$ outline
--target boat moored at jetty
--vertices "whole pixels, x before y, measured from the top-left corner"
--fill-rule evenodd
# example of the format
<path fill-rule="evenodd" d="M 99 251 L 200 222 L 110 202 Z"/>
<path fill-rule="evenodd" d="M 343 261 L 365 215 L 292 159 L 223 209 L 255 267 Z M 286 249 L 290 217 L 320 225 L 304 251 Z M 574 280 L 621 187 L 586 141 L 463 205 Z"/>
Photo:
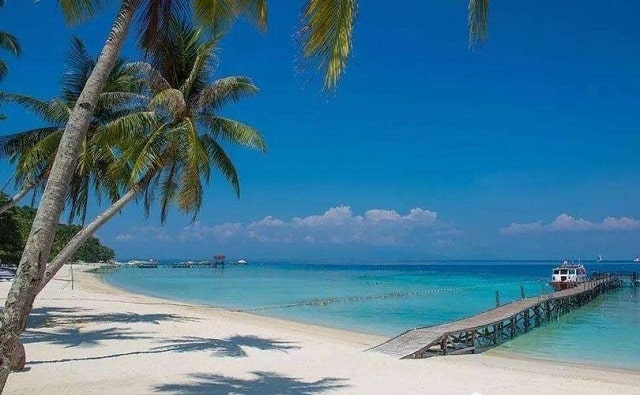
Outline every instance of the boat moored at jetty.
<path fill-rule="evenodd" d="M 145 261 L 133 260 L 128 262 L 129 265 L 131 265 L 135 266 L 139 268 L 157 268 L 158 265 L 157 262 L 152 259 Z"/>
<path fill-rule="evenodd" d="M 586 270 L 583 265 L 569 263 L 565 260 L 562 265 L 553 269 L 552 274 L 552 278 L 549 284 L 554 288 L 554 291 L 559 291 L 575 287 L 587 281 L 588 278 Z"/>

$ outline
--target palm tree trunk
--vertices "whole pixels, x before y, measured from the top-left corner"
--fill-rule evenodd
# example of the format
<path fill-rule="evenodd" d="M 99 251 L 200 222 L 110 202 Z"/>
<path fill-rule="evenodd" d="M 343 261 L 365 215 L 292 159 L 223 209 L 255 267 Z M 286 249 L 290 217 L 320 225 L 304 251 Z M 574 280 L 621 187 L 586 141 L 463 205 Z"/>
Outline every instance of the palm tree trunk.
<path fill-rule="evenodd" d="M 1 214 L 8 210 L 17 204 L 23 197 L 37 186 L 43 180 L 39 179 L 32 182 L 25 186 L 15 195 L 7 203 L 0 207 L 0 214 Z"/>
<path fill-rule="evenodd" d="M 10 371 L 21 367 L 13 363 L 22 346 L 18 341 L 19 337 L 24 330 L 42 279 L 48 257 L 75 165 L 99 95 L 124 43 L 136 9 L 140 0 L 123 0 L 115 21 L 96 64 L 73 110 L 63 133 L 55 159 L 19 265 L 16 277 L 7 296 L 0 325 L 0 392 L 2 392 Z"/>
<path fill-rule="evenodd" d="M 141 184 L 138 184 L 130 190 L 90 223 L 82 229 L 72 238 L 52 261 L 46 265 L 45 273 L 38 289 L 39 293 L 55 275 L 63 265 L 69 261 L 77 251 L 100 227 L 114 215 L 120 211 L 125 205 L 132 201 L 142 188 Z"/>

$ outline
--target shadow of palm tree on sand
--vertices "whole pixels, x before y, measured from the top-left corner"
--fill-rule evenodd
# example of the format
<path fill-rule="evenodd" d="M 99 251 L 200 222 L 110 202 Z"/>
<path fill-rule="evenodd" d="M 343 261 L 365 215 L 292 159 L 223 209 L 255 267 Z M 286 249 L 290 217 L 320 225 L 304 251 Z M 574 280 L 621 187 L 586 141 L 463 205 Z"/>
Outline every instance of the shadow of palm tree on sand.
<path fill-rule="evenodd" d="M 154 392 L 161 392 L 173 394 L 260 394 L 267 395 L 271 394 L 288 395 L 310 395 L 350 387 L 343 378 L 324 378 L 316 381 L 308 382 L 271 372 L 256 371 L 251 373 L 256 377 L 251 379 L 243 379 L 211 374 L 192 374 L 188 383 L 165 384 L 156 387 Z"/>
<path fill-rule="evenodd" d="M 131 312 L 127 312 L 107 314 L 77 314 L 83 310 L 75 308 L 53 308 L 47 307 L 41 308 L 33 309 L 29 318 L 28 327 L 33 328 L 52 327 L 71 324 L 75 325 L 85 323 L 124 323 L 128 324 L 139 323 L 149 323 L 158 324 L 163 321 L 193 321 L 197 318 L 165 313 L 141 314 Z"/>
<path fill-rule="evenodd" d="M 76 347 L 91 347 L 98 346 L 102 341 L 117 340 L 128 340 L 147 339 L 151 337 L 145 336 L 140 332 L 132 332 L 126 329 L 113 328 L 90 330 L 82 330 L 76 327 L 71 328 L 59 328 L 52 332 L 36 331 L 26 331 L 21 338 L 21 342 L 25 344 L 34 343 L 41 343 L 41 342 L 65 346 L 65 348 Z"/>
<path fill-rule="evenodd" d="M 298 349 L 300 348 L 289 342 L 262 338 L 255 336 L 234 336 L 226 339 L 213 339 L 198 337 L 183 337 L 179 339 L 167 339 L 162 341 L 163 344 L 153 348 L 160 352 L 173 351 L 182 353 L 187 352 L 209 351 L 215 356 L 238 357 L 246 357 L 247 353 L 242 347 L 253 348 L 260 350 L 276 350 L 285 352 L 292 349 Z"/>
<path fill-rule="evenodd" d="M 183 353 L 209 351 L 215 357 L 246 357 L 248 353 L 242 348 L 254 348 L 260 350 L 275 350 L 285 352 L 292 349 L 299 349 L 293 343 L 270 339 L 261 338 L 254 336 L 233 336 L 225 339 L 193 337 L 183 337 L 175 339 L 165 339 L 160 341 L 160 345 L 148 349 L 134 350 L 127 352 L 93 356 L 47 360 L 40 360 L 28 361 L 27 365 L 35 365 L 39 364 L 108 359 L 144 354 L 155 354 L 172 352 Z M 139 333 L 114 328 L 92 331 L 82 331 L 66 328 L 58 332 L 53 333 L 35 332 L 27 332 L 22 339 L 24 343 L 47 342 L 73 347 L 84 345 L 98 345 L 101 340 L 132 340 L 146 338 Z"/>

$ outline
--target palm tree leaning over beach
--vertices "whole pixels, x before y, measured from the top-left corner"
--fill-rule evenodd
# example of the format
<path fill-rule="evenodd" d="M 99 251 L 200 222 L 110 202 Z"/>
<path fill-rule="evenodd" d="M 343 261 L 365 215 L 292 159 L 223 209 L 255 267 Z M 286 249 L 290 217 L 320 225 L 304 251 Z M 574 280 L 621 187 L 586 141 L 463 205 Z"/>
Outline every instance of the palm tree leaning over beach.
<path fill-rule="evenodd" d="M 122 153 L 118 161 L 114 162 L 108 171 L 110 177 L 118 179 L 128 176 L 127 191 L 105 211 L 82 229 L 47 266 L 40 288 L 44 287 L 53 276 L 104 223 L 137 197 L 141 195 L 147 215 L 156 199 L 160 209 L 161 223 L 166 220 L 169 208 L 172 203 L 181 211 L 196 216 L 202 203 L 203 184 L 209 181 L 212 168 L 219 171 L 231 185 L 236 195 L 240 196 L 240 185 L 235 167 L 222 146 L 227 142 L 264 152 L 266 148 L 263 138 L 255 129 L 240 122 L 221 116 L 218 111 L 226 104 L 256 93 L 257 89 L 248 77 L 228 77 L 209 82 L 215 40 L 202 42 L 202 32 L 184 23 L 174 21 L 168 28 L 170 34 L 165 43 L 165 51 L 154 56 L 152 62 L 159 70 L 146 63 L 139 63 L 131 66 L 146 75 L 151 96 L 147 110 L 126 115 L 100 128 L 92 144 L 97 149 L 96 156 L 100 157 L 100 152 L 115 150 Z"/>
<path fill-rule="evenodd" d="M 150 51 L 156 50 L 172 13 L 179 12 L 180 5 L 190 5 L 197 20 L 211 30 L 219 38 L 239 15 L 248 15 L 260 28 L 266 26 L 267 18 L 266 0 L 194 0 L 187 2 L 176 0 L 123 0 L 100 56 L 71 113 L 64 132 L 23 253 L 16 277 L 7 297 L 0 329 L 0 391 L 3 387 L 10 372 L 8 361 L 16 358 L 11 356 L 21 351 L 18 339 L 24 328 L 40 283 L 42 279 L 55 232 L 75 166 L 100 92 L 120 52 L 136 12 L 140 10 L 143 47 Z M 325 85 L 329 90 L 335 86 L 351 51 L 352 33 L 357 4 L 357 0 L 307 0 L 302 15 L 301 39 L 303 56 L 314 60 L 324 76 Z M 68 22 L 77 22 L 93 16 L 103 2 L 98 0 L 67 0 L 59 3 Z M 472 38 L 470 42 L 475 45 L 474 37 L 483 38 L 489 0 L 469 0 L 469 31 Z"/>

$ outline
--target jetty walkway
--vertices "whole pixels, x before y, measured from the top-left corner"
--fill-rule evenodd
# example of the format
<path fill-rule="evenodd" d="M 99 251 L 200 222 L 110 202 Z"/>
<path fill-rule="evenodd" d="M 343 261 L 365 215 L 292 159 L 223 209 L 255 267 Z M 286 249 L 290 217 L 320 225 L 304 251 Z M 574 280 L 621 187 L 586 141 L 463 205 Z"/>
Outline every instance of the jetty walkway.
<path fill-rule="evenodd" d="M 587 303 L 603 293 L 622 286 L 625 280 L 615 275 L 602 275 L 602 276 L 569 289 L 542 296 L 524 299 L 501 306 L 467 318 L 431 327 L 417 328 L 404 333 L 368 350 L 396 356 L 402 359 L 411 358 L 423 358 L 439 355 L 453 355 L 480 352 L 502 343 L 554 319 Z M 634 284 L 637 284 L 637 276 L 634 276 Z"/>

